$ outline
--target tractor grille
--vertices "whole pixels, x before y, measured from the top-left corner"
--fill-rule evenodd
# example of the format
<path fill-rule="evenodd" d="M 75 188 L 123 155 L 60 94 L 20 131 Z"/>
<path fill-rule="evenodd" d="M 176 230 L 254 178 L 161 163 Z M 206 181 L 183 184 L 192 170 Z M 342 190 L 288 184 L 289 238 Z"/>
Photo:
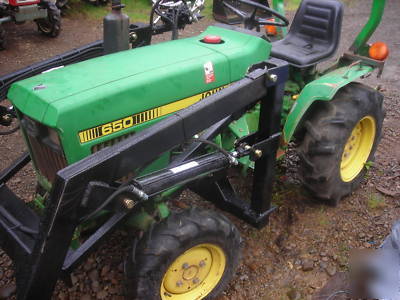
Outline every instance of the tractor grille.
<path fill-rule="evenodd" d="M 108 147 L 112 146 L 121 141 L 126 139 L 131 136 L 135 134 L 135 132 L 131 132 L 131 133 L 126 134 L 116 138 L 108 140 L 108 141 L 94 145 L 91 149 L 93 154 L 94 153 L 97 152 L 107 147 Z M 118 179 L 117 182 L 124 183 L 129 181 L 134 176 L 134 172 L 130 172 L 125 176 L 121 178 Z"/>
<path fill-rule="evenodd" d="M 53 183 L 57 172 L 67 166 L 66 160 L 63 154 L 53 149 L 36 138 L 31 136 L 27 135 L 31 148 L 34 162 L 37 168 L 41 174 L 47 178 L 49 182 Z"/>
<path fill-rule="evenodd" d="M 126 134 L 113 139 L 108 140 L 102 143 L 100 143 L 95 145 L 91 148 L 92 152 L 93 153 L 97 152 L 107 147 L 108 147 L 112 146 L 121 141 L 126 139 L 131 136 L 135 134 L 135 132 L 131 132 L 131 133 Z"/>

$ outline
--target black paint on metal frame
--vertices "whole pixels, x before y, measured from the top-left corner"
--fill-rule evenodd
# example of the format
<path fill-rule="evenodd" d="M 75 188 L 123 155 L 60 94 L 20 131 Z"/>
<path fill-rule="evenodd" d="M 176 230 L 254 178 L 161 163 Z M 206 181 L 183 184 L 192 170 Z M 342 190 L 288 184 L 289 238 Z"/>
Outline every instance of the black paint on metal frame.
<path fill-rule="evenodd" d="M 267 63 L 252 71 L 243 79 L 223 90 L 187 108 L 173 114 L 150 127 L 115 145 L 97 152 L 82 160 L 59 171 L 45 209 L 44 215 L 40 220 L 39 233 L 34 235 L 34 244 L 15 258 L 18 299 L 50 299 L 57 280 L 64 277 L 101 242 L 107 234 L 125 219 L 127 212 L 118 211 L 101 227 L 74 254 L 68 250 L 75 230 L 85 211 L 81 209 L 86 189 L 93 182 L 102 182 L 111 187 L 117 179 L 127 174 L 133 169 L 140 167 L 153 160 L 163 153 L 183 143 L 201 131 L 206 130 L 206 137 L 211 138 L 233 118 L 237 118 L 261 99 L 260 131 L 255 140 L 258 144 L 270 138 L 271 153 L 265 153 L 256 163 L 253 198 L 250 206 L 236 197 L 222 170 L 226 164 L 218 165 L 223 159 L 221 152 L 214 155 L 220 156 L 215 164 L 216 169 L 210 169 L 210 165 L 205 164 L 198 172 L 218 172 L 210 178 L 219 179 L 210 181 L 216 191 L 209 196 L 220 195 L 220 204 L 230 204 L 223 209 L 228 209 L 255 225 L 260 226 L 266 223 L 270 208 L 270 199 L 276 151 L 278 144 L 278 139 L 271 139 L 272 135 L 279 131 L 280 115 L 284 84 L 287 79 L 288 67 L 286 63 L 280 60 L 272 59 Z M 189 170 L 185 176 L 167 177 L 161 170 L 159 183 L 155 177 L 142 178 L 143 189 L 152 187 L 153 192 L 178 182 L 186 182 L 197 177 Z M 196 151 L 198 144 L 184 157 L 180 157 L 180 161 L 184 164 Z M 9 226 L 0 223 L 0 237 L 4 236 Z M 15 163 L 17 169 L 27 162 L 28 156 Z M 277 82 L 271 82 L 270 77 L 271 72 L 279 77 Z M 7 171 L 6 178 L 15 173 L 12 169 Z M 5 202 L 0 198 L 0 206 Z"/>
<path fill-rule="evenodd" d="M 252 191 L 250 203 L 244 201 L 239 199 L 225 173 L 220 174 L 214 178 L 206 178 L 200 180 L 191 186 L 191 189 L 205 198 L 215 202 L 221 209 L 229 211 L 239 217 L 259 228 L 267 224 L 269 215 L 275 208 L 271 206 L 272 187 L 275 171 L 276 155 L 279 144 L 279 138 L 281 130 L 280 123 L 284 87 L 288 77 L 287 63 L 283 61 L 272 58 L 269 62 L 269 74 L 277 75 L 277 82 L 267 81 L 268 91 L 261 99 L 260 115 L 259 122 L 259 129 L 255 134 L 251 134 L 247 140 L 245 138 L 241 141 L 248 141 L 250 146 L 254 149 L 262 150 L 262 154 L 261 158 L 255 161 L 255 167 L 253 175 Z"/>

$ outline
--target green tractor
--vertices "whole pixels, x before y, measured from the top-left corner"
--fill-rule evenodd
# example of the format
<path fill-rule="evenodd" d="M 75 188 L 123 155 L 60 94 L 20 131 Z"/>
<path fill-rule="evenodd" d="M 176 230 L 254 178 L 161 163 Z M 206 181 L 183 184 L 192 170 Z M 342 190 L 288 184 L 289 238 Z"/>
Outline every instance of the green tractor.
<path fill-rule="evenodd" d="M 177 30 L 197 19 L 184 1 L 178 1 L 167 9 L 158 9 L 162 0 L 155 2 L 149 24 L 128 24 L 117 2 L 113 2 L 113 13 L 107 20 L 105 40 L 82 47 L 1 78 L 0 96 L 7 96 L 13 107 L 1 107 L 0 125 L 9 126 L 18 120 L 29 151 L 0 173 L 0 245 L 14 261 L 18 299 L 50 299 L 58 278 L 70 285 L 69 275 L 107 236 L 122 225 L 132 227 L 137 231 L 125 260 L 126 290 L 128 299 L 211 299 L 224 290 L 232 277 L 239 262 L 241 238 L 239 232 L 229 219 L 215 211 L 194 207 L 188 210 L 171 210 L 168 200 L 178 196 L 184 188 L 188 188 L 223 209 L 259 228 L 267 224 L 269 215 L 276 209 L 270 204 L 276 159 L 283 155 L 290 141 L 296 141 L 300 158 L 300 173 L 304 186 L 317 198 L 334 205 L 359 185 L 374 154 L 380 138 L 384 114 L 382 106 L 383 97 L 378 91 L 355 81 L 368 76 L 376 69 L 381 74 L 388 49 L 381 43 L 370 46 L 367 42 L 381 20 L 385 0 L 374 0 L 370 18 L 348 51 L 324 71 L 317 70 L 317 65 L 333 56 L 339 45 L 343 7 L 338 0 L 303 0 L 288 31 L 288 21 L 284 15 L 282 1 L 273 1 L 273 8 L 250 0 L 215 1 L 214 12 L 220 20 L 230 23 L 229 14 L 244 24 L 244 28 L 225 24 L 211 26 L 198 36 L 177 40 Z M 6 183 L 31 160 L 36 170 L 38 185 L 35 199 L 28 204 L 13 193 Z M 244 200 L 235 192 L 228 174 L 231 168 L 252 171 L 250 199 Z M 171 30 L 174 40 L 149 46 L 152 35 Z M 280 37 L 271 42 L 260 30 L 264 26 L 277 26 Z M 153 18 L 157 13 L 162 25 L 154 25 Z M 123 34 L 111 33 L 123 27 Z M 128 36 L 133 49 L 127 50 Z"/>

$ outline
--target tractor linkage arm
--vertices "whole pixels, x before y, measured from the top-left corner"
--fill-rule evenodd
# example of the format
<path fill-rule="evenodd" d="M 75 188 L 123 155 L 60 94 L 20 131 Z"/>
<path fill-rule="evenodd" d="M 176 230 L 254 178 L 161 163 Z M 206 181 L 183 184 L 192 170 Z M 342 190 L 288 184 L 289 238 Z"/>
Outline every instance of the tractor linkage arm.
<path fill-rule="evenodd" d="M 6 182 L 30 161 L 29 155 L 25 154 L 10 167 L 0 173 L 0 236 L 1 246 L 14 261 L 18 295 L 18 299 L 50 299 L 57 280 L 62 278 L 68 283 L 69 273 L 90 254 L 99 243 L 131 214 L 141 209 L 146 202 L 159 197 L 161 192 L 177 186 L 187 186 L 224 210 L 228 210 L 256 227 L 267 225 L 269 215 L 274 209 L 271 205 L 271 193 L 280 132 L 280 116 L 285 83 L 288 77 L 288 64 L 282 60 L 272 59 L 253 67 L 243 79 L 191 106 L 173 114 L 144 130 L 112 146 L 95 153 L 86 158 L 59 171 L 54 182 L 42 216 L 38 215 L 7 187 Z M 228 124 L 241 116 L 259 101 L 261 105 L 259 127 L 257 132 L 237 142 L 235 152 L 222 151 L 204 155 L 199 153 L 204 144 L 200 141 L 209 140 L 221 133 Z M 249 203 L 238 197 L 227 179 L 227 170 L 239 158 L 250 154 L 255 163 L 253 190 Z M 130 181 L 125 184 L 118 184 L 118 180 L 132 171 L 152 161 L 165 152 L 192 139 L 199 132 L 203 133 L 167 168 Z M 76 228 L 89 216 L 100 209 L 107 208 L 110 212 L 109 219 L 74 251 L 70 247 Z"/>

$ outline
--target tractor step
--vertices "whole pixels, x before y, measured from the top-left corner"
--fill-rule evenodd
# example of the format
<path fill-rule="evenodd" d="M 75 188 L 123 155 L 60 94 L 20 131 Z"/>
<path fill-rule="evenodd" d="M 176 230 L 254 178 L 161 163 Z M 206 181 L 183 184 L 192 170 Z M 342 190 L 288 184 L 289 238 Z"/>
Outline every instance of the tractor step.
<path fill-rule="evenodd" d="M 19 254 L 30 254 L 32 251 L 36 235 L 38 234 L 39 222 L 39 216 L 27 206 L 22 199 L 21 199 L 6 186 L 6 184 L 0 184 L 0 244 L 10 258 L 14 259 Z"/>

